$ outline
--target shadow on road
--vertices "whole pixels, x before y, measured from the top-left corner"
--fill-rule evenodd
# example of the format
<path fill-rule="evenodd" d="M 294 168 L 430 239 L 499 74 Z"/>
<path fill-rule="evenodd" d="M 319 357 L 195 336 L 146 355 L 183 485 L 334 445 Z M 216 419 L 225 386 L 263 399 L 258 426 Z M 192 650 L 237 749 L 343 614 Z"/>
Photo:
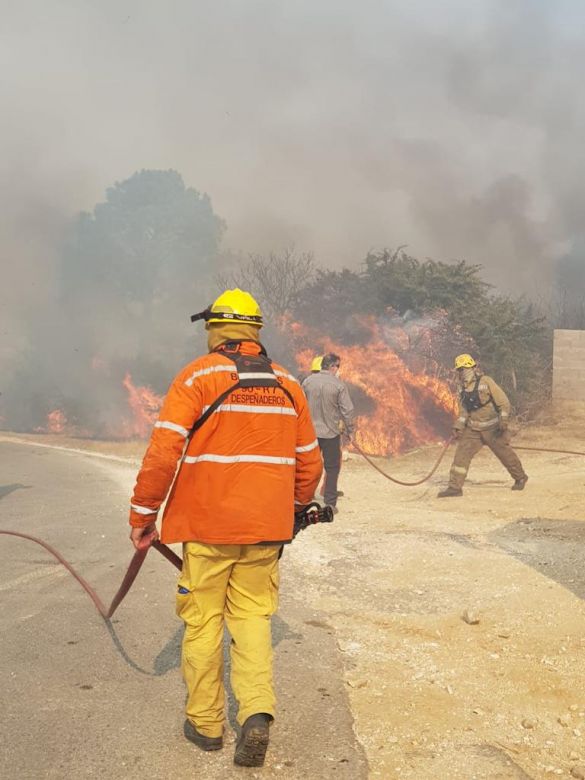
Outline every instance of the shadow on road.
<path fill-rule="evenodd" d="M 489 540 L 523 563 L 533 568 L 541 574 L 555 581 L 572 592 L 581 599 L 585 599 L 585 522 L 578 520 L 558 520 L 543 518 L 523 518 L 494 531 L 488 536 Z"/>
<path fill-rule="evenodd" d="M 163 676 L 173 669 L 178 668 L 180 664 L 181 642 L 183 633 L 183 629 L 179 628 L 160 651 L 154 660 L 153 666 L 153 670 L 148 670 L 143 668 L 132 659 L 126 650 L 114 626 L 110 620 L 104 620 L 106 627 L 112 639 L 114 646 L 125 662 L 129 666 L 135 671 L 141 674 L 153 677 L 158 677 Z"/>
<path fill-rule="evenodd" d="M 4 485 L 0 485 L 0 499 L 4 498 L 11 493 L 17 490 L 24 489 L 29 489 L 33 486 L 29 485 L 25 485 L 18 483 L 14 483 L 12 484 Z"/>
<path fill-rule="evenodd" d="M 162 676 L 172 670 L 180 667 L 181 651 L 181 646 L 183 635 L 183 628 L 180 626 L 159 653 L 154 661 L 154 672 L 155 676 Z"/>
<path fill-rule="evenodd" d="M 122 643 L 111 621 L 109 620 L 104 620 L 106 627 L 112 639 L 114 646 L 127 664 L 135 671 L 141 674 L 149 676 L 158 676 L 155 671 L 150 671 L 142 668 L 129 656 Z"/>
<path fill-rule="evenodd" d="M 145 675 L 155 677 L 163 676 L 174 669 L 180 668 L 181 656 L 181 646 L 183 634 L 183 627 L 179 627 L 154 659 L 152 671 L 143 668 L 132 659 L 126 650 L 112 622 L 107 620 L 105 624 L 115 647 L 124 660 L 133 670 Z M 282 640 L 293 640 L 300 643 L 303 638 L 302 634 L 292 631 L 287 623 L 276 614 L 272 619 L 272 643 L 275 648 Z M 229 655 L 230 638 L 226 630 L 224 646 L 224 662 L 229 675 L 230 662 Z M 235 706 L 231 692 L 229 696 L 231 706 Z"/>

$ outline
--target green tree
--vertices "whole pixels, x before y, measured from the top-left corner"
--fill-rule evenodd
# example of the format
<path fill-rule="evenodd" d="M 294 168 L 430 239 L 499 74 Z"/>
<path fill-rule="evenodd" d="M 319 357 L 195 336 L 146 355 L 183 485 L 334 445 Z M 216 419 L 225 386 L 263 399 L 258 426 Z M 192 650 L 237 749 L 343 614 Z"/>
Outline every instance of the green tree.
<path fill-rule="evenodd" d="M 207 304 L 211 294 L 216 255 L 225 226 L 223 221 L 214 214 L 209 197 L 185 186 L 182 177 L 175 171 L 143 170 L 107 190 L 105 202 L 97 204 L 92 213 L 82 213 L 76 221 L 66 243 L 60 277 L 61 306 L 75 319 L 85 336 L 86 348 L 102 356 L 115 355 L 117 359 L 140 364 L 144 380 L 161 384 L 151 375 L 159 369 L 148 370 L 148 365 L 177 366 L 188 353 L 186 340 L 176 338 L 179 333 L 187 334 L 189 315 Z"/>
<path fill-rule="evenodd" d="M 377 309 L 382 310 L 389 306 L 403 316 L 408 310 L 419 314 L 436 309 L 443 309 L 449 312 L 450 317 L 455 321 L 460 318 L 469 302 L 483 300 L 490 286 L 480 279 L 481 266 L 468 264 L 464 261 L 448 263 L 428 259 L 422 262 L 406 253 L 403 248 L 394 251 L 386 250 L 376 253 L 369 253 L 364 262 L 365 267 L 364 276 L 368 293 L 372 300 L 377 302 Z"/>
<path fill-rule="evenodd" d="M 330 336 L 346 344 L 359 343 L 363 336 L 360 329 L 359 314 L 372 314 L 395 322 L 401 318 L 407 328 L 415 319 L 427 320 L 434 333 L 433 359 L 442 362 L 444 370 L 450 371 L 453 358 L 458 352 L 471 351 L 481 360 L 483 368 L 505 387 L 519 410 L 528 411 L 536 399 L 541 403 L 550 360 L 551 331 L 544 317 L 527 301 L 497 294 L 492 287 L 481 279 L 481 267 L 461 261 L 448 263 L 427 259 L 421 262 L 400 248 L 368 254 L 360 271 L 320 271 L 304 291 L 296 313 L 299 319 L 327 330 Z"/>
<path fill-rule="evenodd" d="M 81 213 L 74 226 L 66 246 L 61 279 L 63 298 L 73 295 L 90 299 L 98 293 L 123 304 L 135 302 L 152 304 L 153 299 L 172 298 L 177 292 L 198 289 L 198 279 L 210 277 L 210 267 L 225 228 L 223 221 L 214 214 L 209 197 L 185 186 L 181 176 L 175 171 L 143 170 L 108 189 L 105 202 L 98 204 L 92 213 Z"/>
<path fill-rule="evenodd" d="M 217 253 L 225 225 L 213 210 L 209 197 L 187 187 L 176 171 L 142 170 L 107 190 L 105 201 L 75 219 L 62 248 L 54 286 L 47 290 L 47 299 L 30 319 L 26 345 L 14 365 L 0 401 L 0 412 L 9 428 L 28 429 L 45 426 L 47 413 L 60 408 L 76 430 L 107 436 L 124 435 L 124 421 L 128 416 L 128 394 L 122 382 L 129 371 L 135 384 L 149 384 L 157 393 L 163 393 L 174 373 L 204 347 L 204 331 L 189 324 L 189 315 L 201 309 L 211 301 Z"/>

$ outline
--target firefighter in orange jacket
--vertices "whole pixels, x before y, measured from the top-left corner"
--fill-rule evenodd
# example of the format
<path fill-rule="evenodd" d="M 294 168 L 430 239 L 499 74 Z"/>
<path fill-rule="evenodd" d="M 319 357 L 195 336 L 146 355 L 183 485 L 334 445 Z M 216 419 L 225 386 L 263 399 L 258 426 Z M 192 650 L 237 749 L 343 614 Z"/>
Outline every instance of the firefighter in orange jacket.
<path fill-rule="evenodd" d="M 294 506 L 310 503 L 322 472 L 320 451 L 304 394 L 295 379 L 286 370 L 270 361 L 258 339 L 263 316 L 251 294 L 236 289 L 224 292 L 209 309 L 191 319 L 206 319 L 209 353 L 186 366 L 171 383 L 137 478 L 130 514 L 131 538 L 136 547 L 143 540 L 156 538 L 156 514 L 170 491 L 162 521 L 161 538 L 165 543 L 183 542 L 183 569 L 179 579 L 176 610 L 185 623 L 181 665 L 187 689 L 185 736 L 205 751 L 222 748 L 224 724 L 223 647 L 224 620 L 231 636 L 232 687 L 238 703 L 238 719 L 241 729 L 233 761 L 242 766 L 262 766 L 276 705 L 272 679 L 271 615 L 278 609 L 278 557 L 282 545 L 292 541 Z"/>

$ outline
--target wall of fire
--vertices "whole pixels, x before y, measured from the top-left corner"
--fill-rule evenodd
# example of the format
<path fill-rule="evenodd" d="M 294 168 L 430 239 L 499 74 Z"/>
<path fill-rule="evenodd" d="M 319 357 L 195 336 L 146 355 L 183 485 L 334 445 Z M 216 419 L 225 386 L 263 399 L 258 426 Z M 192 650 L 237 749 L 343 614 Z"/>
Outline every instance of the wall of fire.
<path fill-rule="evenodd" d="M 554 330 L 553 365 L 553 403 L 576 402 L 585 403 L 585 330 L 559 330 Z"/>

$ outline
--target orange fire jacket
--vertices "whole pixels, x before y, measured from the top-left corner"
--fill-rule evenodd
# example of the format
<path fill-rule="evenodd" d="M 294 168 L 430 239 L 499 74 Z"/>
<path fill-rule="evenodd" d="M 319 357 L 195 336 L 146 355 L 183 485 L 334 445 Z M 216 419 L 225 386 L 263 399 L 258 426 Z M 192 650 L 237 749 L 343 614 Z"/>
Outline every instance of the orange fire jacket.
<path fill-rule="evenodd" d="M 214 352 L 197 359 L 184 368 L 172 382 L 156 423 L 137 480 L 131 504 L 130 525 L 142 527 L 153 522 L 172 485 L 162 520 L 161 540 L 166 543 L 196 541 L 211 544 L 252 544 L 264 542 L 287 542 L 292 538 L 294 505 L 311 502 L 322 471 L 322 461 L 305 396 L 295 379 L 282 367 L 271 364 L 278 381 L 290 394 L 294 402 L 279 388 L 244 388 L 234 391 L 190 438 L 191 428 L 204 412 L 221 394 L 239 380 L 234 362 L 220 352 Z M 241 354 L 258 355 L 261 348 L 257 342 L 243 342 L 238 346 Z M 179 459 L 180 465 L 173 485 Z"/>

